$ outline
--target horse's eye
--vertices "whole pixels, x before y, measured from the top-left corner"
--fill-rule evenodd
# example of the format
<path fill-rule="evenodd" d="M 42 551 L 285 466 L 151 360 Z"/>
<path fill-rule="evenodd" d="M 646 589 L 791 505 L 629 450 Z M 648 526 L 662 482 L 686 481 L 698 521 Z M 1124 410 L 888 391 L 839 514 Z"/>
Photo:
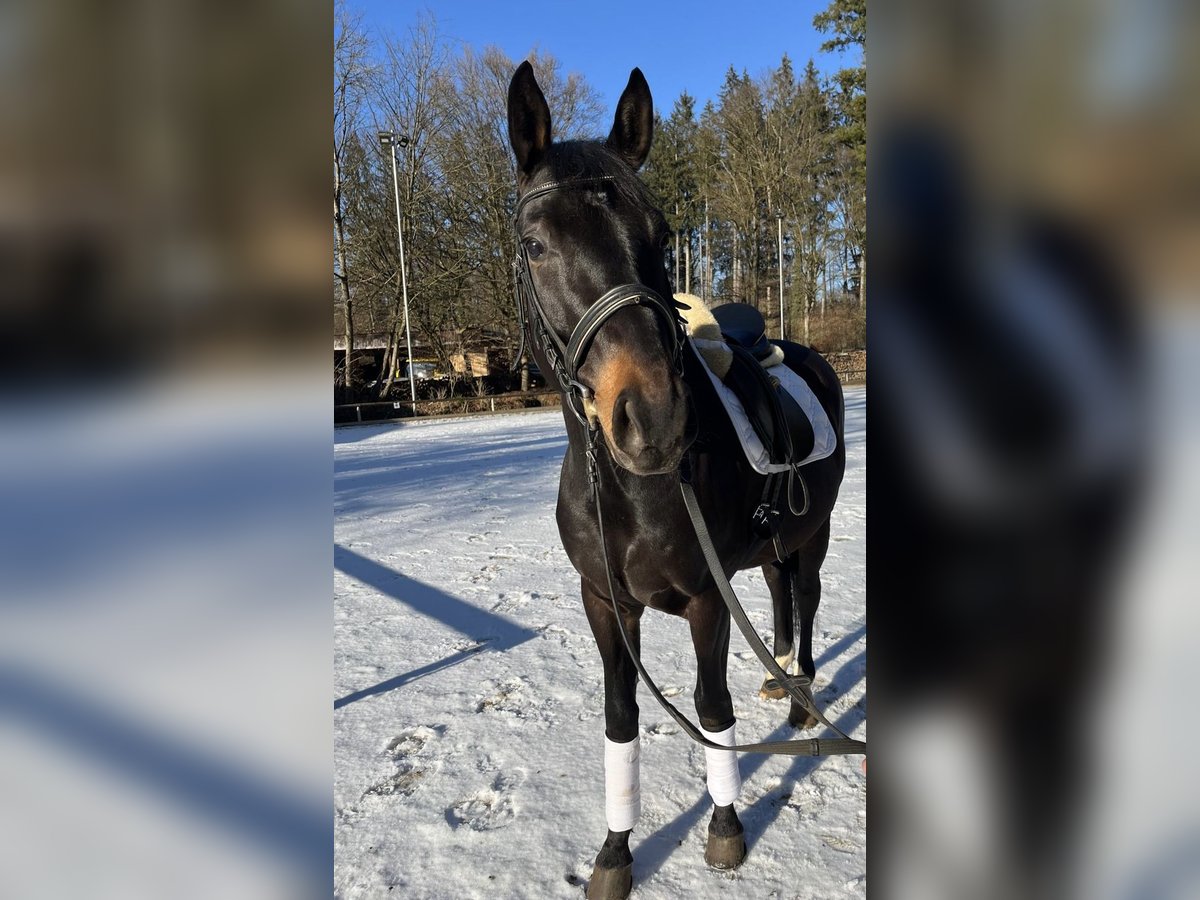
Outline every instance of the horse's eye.
<path fill-rule="evenodd" d="M 525 239 L 524 243 L 527 255 L 530 260 L 537 260 L 544 254 L 545 248 L 540 242 L 535 239 Z"/>

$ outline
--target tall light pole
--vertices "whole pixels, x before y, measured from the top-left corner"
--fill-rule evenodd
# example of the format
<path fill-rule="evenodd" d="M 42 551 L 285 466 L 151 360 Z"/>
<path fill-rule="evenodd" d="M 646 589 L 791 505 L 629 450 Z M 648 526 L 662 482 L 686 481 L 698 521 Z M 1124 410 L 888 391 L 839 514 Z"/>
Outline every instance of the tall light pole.
<path fill-rule="evenodd" d="M 397 145 L 402 148 L 408 146 L 409 138 L 405 135 L 397 135 L 391 131 L 379 131 L 378 138 L 381 146 L 389 149 L 391 156 L 400 257 L 400 265 L 408 361 L 407 365 L 414 416 L 416 412 L 416 397 L 410 321 L 409 319 L 405 260 L 396 156 Z"/>
<path fill-rule="evenodd" d="M 777 211 L 776 215 L 778 230 L 778 266 L 779 288 L 780 316 L 780 339 L 785 340 L 784 295 L 782 228 L 782 221 L 783 215 L 782 211 Z"/>

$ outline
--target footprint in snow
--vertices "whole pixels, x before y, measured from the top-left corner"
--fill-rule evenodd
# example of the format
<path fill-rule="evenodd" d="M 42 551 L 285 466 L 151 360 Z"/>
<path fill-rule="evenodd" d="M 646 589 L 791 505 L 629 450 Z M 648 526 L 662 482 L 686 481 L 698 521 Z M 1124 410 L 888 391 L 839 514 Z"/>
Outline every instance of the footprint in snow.
<path fill-rule="evenodd" d="M 439 737 L 439 729 L 422 726 L 418 726 L 403 731 L 388 742 L 385 750 L 397 760 L 419 754 L 429 742 Z"/>
<path fill-rule="evenodd" d="M 831 834 L 821 834 L 817 836 L 824 844 L 832 849 L 844 853 L 855 853 L 860 849 L 857 843 L 845 837 Z"/>
<path fill-rule="evenodd" d="M 486 583 L 492 581 L 496 576 L 499 571 L 499 567 L 489 564 L 480 568 L 479 572 L 470 576 L 468 580 L 474 584 Z"/>
<path fill-rule="evenodd" d="M 501 592 L 498 602 L 491 606 L 491 612 L 509 612 L 517 610 L 527 605 L 530 601 L 532 595 L 521 593 L 514 595 L 509 595 Z"/>
<path fill-rule="evenodd" d="M 395 795 L 408 796 L 414 793 L 431 768 L 420 758 L 427 745 L 440 736 L 439 729 L 420 726 L 403 731 L 390 740 L 385 751 L 390 754 L 396 766 L 396 772 L 369 787 L 363 792 L 362 797 L 385 797 Z"/>
<path fill-rule="evenodd" d="M 450 827 L 456 830 L 464 825 L 475 831 L 488 831 L 507 827 L 517 815 L 511 792 L 521 778 L 497 775 L 491 786 L 458 801 L 445 811 L 445 818 Z"/>
<path fill-rule="evenodd" d="M 493 691 L 477 700 L 476 713 L 500 713 L 513 716 L 519 719 L 543 718 L 545 707 L 552 705 L 550 700 L 543 700 L 540 706 L 526 694 L 527 685 L 523 678 L 509 678 L 499 684 L 493 683 Z"/>
<path fill-rule="evenodd" d="M 500 532 L 490 531 L 485 531 L 483 535 L 475 534 L 471 534 L 466 537 L 466 541 L 470 543 L 484 543 L 488 538 L 497 536 Z"/>

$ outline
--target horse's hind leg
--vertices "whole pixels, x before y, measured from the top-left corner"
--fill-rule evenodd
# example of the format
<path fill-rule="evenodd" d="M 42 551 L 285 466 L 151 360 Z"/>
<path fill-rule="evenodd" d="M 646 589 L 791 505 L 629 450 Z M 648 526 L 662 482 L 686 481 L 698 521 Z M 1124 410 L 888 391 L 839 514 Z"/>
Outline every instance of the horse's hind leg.
<path fill-rule="evenodd" d="M 727 668 L 730 633 L 730 616 L 715 589 L 711 595 L 695 598 L 689 606 L 688 619 L 697 659 L 697 682 L 695 692 L 695 704 L 703 734 L 714 743 L 727 746 L 736 745 L 734 707 L 727 685 Z M 736 751 L 706 748 L 705 752 L 708 788 L 714 804 L 714 811 L 709 824 L 705 860 L 713 868 L 732 869 L 741 864 L 746 852 L 743 827 L 733 806 L 740 790 L 741 780 Z"/>
<path fill-rule="evenodd" d="M 632 880 L 632 857 L 629 847 L 630 833 L 640 814 L 640 752 L 636 695 L 637 673 L 624 645 L 610 601 L 593 590 L 584 581 L 582 590 L 585 611 L 602 658 L 605 690 L 605 805 L 608 830 L 605 841 L 596 859 L 586 895 L 589 900 L 623 900 L 630 892 Z M 640 651 L 640 617 L 643 607 L 637 606 L 623 612 L 623 620 L 634 647 Z"/>
<path fill-rule="evenodd" d="M 798 628 L 797 657 L 800 671 L 811 679 L 816 677 L 812 646 L 815 617 L 821 598 L 820 570 L 827 552 L 830 534 L 830 525 L 827 519 L 810 540 L 796 551 L 797 565 L 793 575 L 793 595 L 795 599 L 795 615 Z M 800 728 L 807 728 L 817 724 L 817 720 L 796 700 L 792 698 L 788 719 L 789 723 Z M 811 690 L 805 690 L 807 694 L 811 701 Z"/>
<path fill-rule="evenodd" d="M 774 622 L 774 643 L 773 652 L 777 663 L 787 672 L 795 657 L 794 637 L 795 609 L 794 583 L 798 563 L 798 554 L 794 552 L 782 561 L 774 561 L 763 566 L 762 571 L 772 599 Z M 778 700 L 788 695 L 782 686 L 767 687 L 773 676 L 767 674 L 760 689 L 760 698 Z"/>

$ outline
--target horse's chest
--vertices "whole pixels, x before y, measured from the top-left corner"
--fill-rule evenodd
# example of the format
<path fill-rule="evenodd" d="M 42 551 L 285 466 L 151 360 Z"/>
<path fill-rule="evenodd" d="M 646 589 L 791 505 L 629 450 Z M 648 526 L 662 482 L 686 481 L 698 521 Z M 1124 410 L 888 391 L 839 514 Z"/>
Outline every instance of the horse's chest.
<path fill-rule="evenodd" d="M 608 561 L 615 582 L 639 602 L 653 608 L 679 613 L 688 600 L 703 590 L 707 572 L 703 558 L 693 538 L 690 542 L 680 540 L 663 529 L 646 527 L 640 530 L 620 529 L 625 533 L 616 541 L 607 535 Z M 587 554 L 587 559 L 579 561 L 591 571 L 585 573 L 594 584 L 607 588 L 604 557 L 600 553 L 601 545 L 597 539 L 594 553 Z"/>
<path fill-rule="evenodd" d="M 633 542 L 621 574 L 626 588 L 636 599 L 652 607 L 667 609 L 682 603 L 700 591 L 703 560 L 692 560 L 688 549 L 666 546 L 661 542 L 645 540 Z"/>
<path fill-rule="evenodd" d="M 594 505 L 582 499 L 583 492 L 568 459 L 565 464 L 557 512 L 559 531 L 571 562 L 584 579 L 603 595 L 608 596 L 608 575 L 610 571 L 619 595 L 624 592 L 641 604 L 672 612 L 680 612 L 689 599 L 711 586 L 707 568 L 689 519 L 676 490 L 664 490 L 661 497 L 639 498 L 636 502 L 620 495 L 608 495 L 603 498 L 604 534 L 602 541 Z"/>

